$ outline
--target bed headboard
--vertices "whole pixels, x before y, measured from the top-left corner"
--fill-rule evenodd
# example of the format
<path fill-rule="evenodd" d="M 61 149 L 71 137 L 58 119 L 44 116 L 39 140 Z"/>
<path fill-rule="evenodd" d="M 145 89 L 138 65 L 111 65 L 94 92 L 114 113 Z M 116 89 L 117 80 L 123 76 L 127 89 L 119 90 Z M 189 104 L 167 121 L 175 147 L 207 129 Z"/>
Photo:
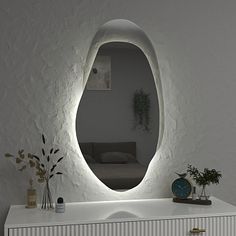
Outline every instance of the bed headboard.
<path fill-rule="evenodd" d="M 83 154 L 88 154 L 98 162 L 100 162 L 100 154 L 106 152 L 118 152 L 129 153 L 133 155 L 136 159 L 136 142 L 106 142 L 108 143 L 103 142 L 99 143 L 95 142 L 85 142 L 79 144 L 81 150 Z"/>
<path fill-rule="evenodd" d="M 133 155 L 136 159 L 136 142 L 115 142 L 117 143 L 112 142 L 110 143 L 93 143 L 93 149 L 94 157 L 96 161 L 99 161 L 99 157 L 101 153 L 108 152 L 120 152 L 129 153 Z"/>
<path fill-rule="evenodd" d="M 82 154 L 87 154 L 91 156 L 93 156 L 93 143 L 89 142 L 85 143 L 79 143 L 79 144 Z"/>

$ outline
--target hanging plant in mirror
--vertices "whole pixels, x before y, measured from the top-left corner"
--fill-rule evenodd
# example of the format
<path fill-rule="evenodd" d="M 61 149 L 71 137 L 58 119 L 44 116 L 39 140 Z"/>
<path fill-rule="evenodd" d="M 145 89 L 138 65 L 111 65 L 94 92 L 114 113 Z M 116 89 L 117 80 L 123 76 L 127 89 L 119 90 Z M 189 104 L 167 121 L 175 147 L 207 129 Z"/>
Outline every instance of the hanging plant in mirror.
<path fill-rule="evenodd" d="M 145 93 L 142 88 L 141 90 L 136 91 L 133 98 L 133 109 L 134 113 L 135 123 L 134 128 L 141 127 L 146 131 L 149 131 L 150 115 L 149 116 L 150 110 L 150 99 L 149 94 Z"/>

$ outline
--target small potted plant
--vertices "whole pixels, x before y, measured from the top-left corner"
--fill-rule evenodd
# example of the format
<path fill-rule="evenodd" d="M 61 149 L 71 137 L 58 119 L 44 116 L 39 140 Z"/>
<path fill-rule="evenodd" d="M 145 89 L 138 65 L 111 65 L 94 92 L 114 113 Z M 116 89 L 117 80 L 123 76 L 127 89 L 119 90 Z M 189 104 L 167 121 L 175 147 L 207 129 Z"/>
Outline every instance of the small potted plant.
<path fill-rule="evenodd" d="M 219 172 L 221 171 L 217 171 L 214 169 L 210 169 L 206 168 L 205 167 L 203 171 L 200 171 L 195 167 L 191 165 L 188 165 L 188 167 L 187 171 L 196 183 L 197 184 L 200 186 L 202 186 L 202 190 L 200 196 L 198 197 L 202 200 L 206 200 L 210 197 L 206 195 L 206 191 L 205 190 L 207 185 L 214 184 L 218 184 L 219 182 L 219 180 L 222 176 L 223 175 Z"/>

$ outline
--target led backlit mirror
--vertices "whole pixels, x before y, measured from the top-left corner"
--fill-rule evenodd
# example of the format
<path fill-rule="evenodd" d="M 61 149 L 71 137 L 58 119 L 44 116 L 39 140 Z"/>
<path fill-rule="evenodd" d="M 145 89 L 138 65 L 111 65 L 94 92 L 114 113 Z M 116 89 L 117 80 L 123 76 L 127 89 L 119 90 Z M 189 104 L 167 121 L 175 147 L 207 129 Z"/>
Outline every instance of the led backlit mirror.
<path fill-rule="evenodd" d="M 155 154 L 158 145 L 159 131 L 159 107 L 158 96 L 152 72 L 148 60 L 142 51 L 136 46 L 132 44 L 123 42 L 112 42 L 103 44 L 98 51 L 89 75 L 79 106 L 76 121 L 76 128 L 79 145 L 83 155 L 88 165 L 95 175 L 106 185 L 110 188 L 116 190 L 126 190 L 137 186 L 143 178 L 147 170 L 148 165 Z"/>

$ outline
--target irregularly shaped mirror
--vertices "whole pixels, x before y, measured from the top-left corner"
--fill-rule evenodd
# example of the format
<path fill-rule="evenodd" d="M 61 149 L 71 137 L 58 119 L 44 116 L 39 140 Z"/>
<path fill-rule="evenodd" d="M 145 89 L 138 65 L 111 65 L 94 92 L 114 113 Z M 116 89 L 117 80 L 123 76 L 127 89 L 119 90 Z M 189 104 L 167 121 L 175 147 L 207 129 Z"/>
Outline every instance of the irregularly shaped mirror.
<path fill-rule="evenodd" d="M 126 190 L 137 186 L 143 178 L 146 172 L 148 165 L 155 154 L 158 142 L 159 126 L 159 108 L 157 92 L 152 72 L 148 60 L 142 51 L 137 47 L 131 44 L 122 42 L 110 42 L 102 45 L 99 49 L 94 62 L 84 91 L 79 105 L 76 122 L 76 128 L 78 141 L 83 155 L 88 165 L 95 175 L 106 185 L 110 188 L 116 190 Z"/>

